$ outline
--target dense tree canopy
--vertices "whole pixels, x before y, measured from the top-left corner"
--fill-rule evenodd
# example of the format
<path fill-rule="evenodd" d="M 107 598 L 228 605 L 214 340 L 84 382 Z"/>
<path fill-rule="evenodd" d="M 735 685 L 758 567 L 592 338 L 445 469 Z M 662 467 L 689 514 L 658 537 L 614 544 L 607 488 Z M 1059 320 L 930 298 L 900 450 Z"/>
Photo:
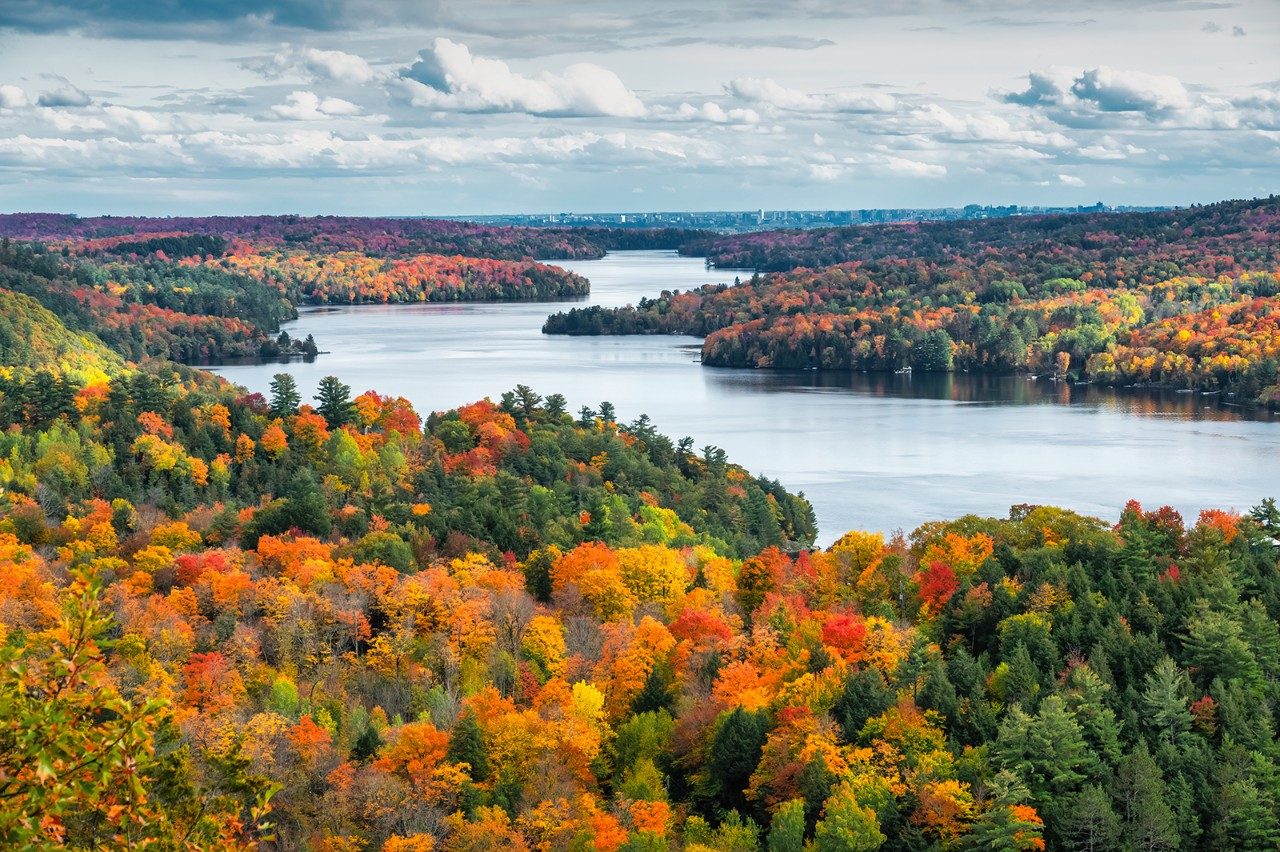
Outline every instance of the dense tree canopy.
<path fill-rule="evenodd" d="M 1280 406 L 1280 199 L 1232 202 L 1181 211 L 867 227 L 810 232 L 759 234 L 697 244 L 709 252 L 728 245 L 774 252 L 739 260 L 791 271 L 754 276 L 731 287 L 712 285 L 688 292 L 668 292 L 626 308 L 586 307 L 550 316 L 543 331 L 555 334 L 689 334 L 703 337 L 702 362 L 717 366 L 806 369 L 1026 372 L 1110 383 L 1139 383 L 1235 394 L 1240 400 Z"/>
<path fill-rule="evenodd" d="M 158 346 L 146 332 L 191 317 L 258 338 L 293 304 L 292 285 L 221 268 L 254 219 L 203 237 L 147 231 L 131 220 L 115 232 L 77 231 L 77 252 L 3 244 L 0 299 L 0 844 L 6 848 L 432 850 L 1071 850 L 1275 849 L 1280 838 L 1280 512 L 1270 499 L 1245 514 L 1210 509 L 1189 524 L 1175 510 L 1129 503 L 1115 523 L 1047 506 L 1015 505 L 1006 518 L 966 517 L 922 525 L 908 536 L 852 531 L 820 550 L 808 501 L 731 463 L 722 449 L 664 437 L 643 414 L 628 423 L 608 400 L 568 414 L 565 398 L 520 385 L 499 397 L 420 417 L 408 402 L 326 378 L 311 401 L 282 373 L 266 398 L 170 360 L 206 338 L 197 330 Z M 1188 273 L 1100 289 L 1073 279 L 996 279 L 973 298 L 919 307 L 920 335 L 886 329 L 884 345 L 921 369 L 945 369 L 978 357 L 1011 359 L 1046 341 L 1078 340 L 1094 322 L 1115 346 L 1054 342 L 1054 369 L 1232 374 L 1229 355 L 1260 365 L 1273 355 L 1275 277 L 1232 268 L 1220 279 Z M 877 283 L 855 264 L 699 294 L 720 311 L 740 297 L 793 305 L 772 320 L 807 321 L 806 298 L 846 307 L 853 322 L 877 323 Z M 290 239 L 345 241 L 337 224 L 271 219 L 262 226 L 279 244 L 238 255 L 323 269 L 312 254 L 294 255 Z M 83 225 L 27 216 L 34 229 Z M 240 308 L 214 304 L 235 292 Z"/>

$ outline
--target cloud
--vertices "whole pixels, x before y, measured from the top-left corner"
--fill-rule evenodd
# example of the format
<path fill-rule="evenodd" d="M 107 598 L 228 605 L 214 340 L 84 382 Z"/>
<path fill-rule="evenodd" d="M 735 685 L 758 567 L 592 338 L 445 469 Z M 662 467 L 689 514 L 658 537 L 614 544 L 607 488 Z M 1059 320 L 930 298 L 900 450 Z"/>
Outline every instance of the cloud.
<path fill-rule="evenodd" d="M 1201 30 L 1204 32 L 1214 34 L 1222 32 L 1222 27 L 1215 22 L 1209 21 L 1202 26 Z"/>
<path fill-rule="evenodd" d="M 1246 36 L 1246 32 L 1243 27 L 1237 25 L 1232 27 L 1232 33 L 1233 37 L 1242 37 Z"/>
<path fill-rule="evenodd" d="M 1127 143 L 1123 143 L 1110 136 L 1105 136 L 1096 144 L 1079 148 L 1077 153 L 1082 157 L 1093 160 L 1124 160 L 1131 156 L 1146 153 L 1146 149 Z"/>
<path fill-rule="evenodd" d="M 0 29 L 39 33 L 77 31 L 86 31 L 130 38 L 143 38 L 185 33 L 189 37 L 193 27 L 216 27 L 232 33 L 269 26 L 323 30 L 334 29 L 345 20 L 345 0 L 168 0 L 151 3 L 128 0 L 5 0 L 0 6 Z"/>
<path fill-rule="evenodd" d="M 724 147 L 689 136 L 667 133 L 644 134 L 581 132 L 532 137 L 514 136 L 441 135 L 421 137 L 390 137 L 377 134 L 340 134 L 326 130 L 305 129 L 288 132 L 256 133 L 215 130 L 169 133 L 143 139 L 127 140 L 99 133 L 85 140 L 27 135 L 0 136 L 0 170 L 10 167 L 56 170 L 69 174 L 101 174 L 203 176 L 382 174 L 400 176 L 464 166 L 478 169 L 538 168 L 562 165 L 609 170 L 651 166 L 666 171 L 674 167 L 703 168 L 735 163 Z"/>
<path fill-rule="evenodd" d="M 890 113 L 897 107 L 897 101 L 886 93 L 866 93 L 807 94 L 799 90 L 786 87 L 769 78 L 739 77 L 726 84 L 725 89 L 729 94 L 746 101 L 763 104 L 785 111 L 821 114 L 832 113 Z"/>
<path fill-rule="evenodd" d="M 1081 187 L 1085 186 L 1085 182 L 1081 179 L 1075 176 L 1067 174 L 1057 174 L 1060 183 L 1074 187 Z"/>
<path fill-rule="evenodd" d="M 93 101 L 86 93 L 67 81 L 60 88 L 41 94 L 38 99 L 38 105 L 48 107 L 86 107 Z"/>
<path fill-rule="evenodd" d="M 1072 85 L 1071 91 L 1077 98 L 1095 103 L 1104 112 L 1141 112 L 1150 114 L 1187 108 L 1191 104 L 1188 92 L 1180 81 L 1174 77 L 1134 71 L 1118 71 L 1104 66 L 1084 72 Z"/>
<path fill-rule="evenodd" d="M 674 37 L 658 42 L 655 46 L 666 47 L 680 47 L 703 44 L 745 49 L 773 48 L 791 50 L 812 50 L 836 44 L 830 39 L 791 35 L 779 35 L 777 36 L 715 36 L 711 37 L 685 36 Z"/>
<path fill-rule="evenodd" d="M 24 90 L 16 86 L 7 85 L 0 85 L 0 109 L 17 109 L 28 106 L 30 102 Z"/>
<path fill-rule="evenodd" d="M 1212 126 L 1231 127 L 1240 124 L 1226 100 L 1216 104 L 1206 95 L 1194 95 L 1177 77 L 1100 66 L 1077 72 L 1052 69 L 1030 72 L 1025 90 L 993 94 L 1001 102 L 1040 109 L 1056 123 L 1073 127 L 1134 127 L 1141 122 L 1207 127 Z"/>
<path fill-rule="evenodd" d="M 809 175 L 812 179 L 822 182 L 833 182 L 845 176 L 848 170 L 844 165 L 833 163 L 815 163 L 809 165 L 808 169 Z"/>
<path fill-rule="evenodd" d="M 400 72 L 404 89 L 413 105 L 442 111 L 526 113 L 543 116 L 596 116 L 639 117 L 647 113 L 645 105 L 612 71 L 594 64 L 580 63 L 568 66 L 559 73 L 543 72 L 535 77 L 521 76 L 500 60 L 474 56 L 466 45 L 443 38 L 436 38 L 431 48 L 420 52 L 416 63 Z"/>
<path fill-rule="evenodd" d="M 360 107 L 348 101 L 334 97 L 322 98 L 309 91 L 294 91 L 287 98 L 287 103 L 273 106 L 272 111 L 279 117 L 290 120 L 311 121 L 324 120 L 330 118 L 360 115 L 362 111 Z"/>
<path fill-rule="evenodd" d="M 887 157 L 886 165 L 890 171 L 912 177 L 924 177 L 928 178 L 943 177 L 947 174 L 946 166 L 922 162 L 894 156 Z"/>
<path fill-rule="evenodd" d="M 357 55 L 337 50 L 324 50 L 308 48 L 301 52 L 301 58 L 308 71 L 318 77 L 359 84 L 371 82 L 375 77 L 375 72 L 366 60 Z"/>
<path fill-rule="evenodd" d="M 357 84 L 366 84 L 376 79 L 378 74 L 363 57 L 340 50 L 324 50 L 313 48 L 299 49 L 286 45 L 270 58 L 245 61 L 241 66 L 273 79 L 289 72 L 297 72 L 318 81 L 324 80 Z"/>
<path fill-rule="evenodd" d="M 1029 86 L 1024 91 L 1006 93 L 999 95 L 999 99 L 1007 103 L 1028 106 L 1057 103 L 1064 94 L 1064 88 L 1049 72 L 1039 71 L 1033 71 L 1028 74 Z"/>
<path fill-rule="evenodd" d="M 37 116 L 60 133 L 100 133 L 109 132 L 128 135 L 135 134 L 156 134 L 169 129 L 170 123 L 149 112 L 117 105 L 107 104 L 67 110 L 59 108 L 41 107 L 37 109 Z"/>
<path fill-rule="evenodd" d="M 1263 84 L 1246 94 L 1220 94 L 1201 87 L 1188 88 L 1177 78 L 1134 71 L 1121 71 L 1102 66 L 1078 72 L 1064 72 L 1058 69 L 1030 73 L 1027 90 L 994 95 L 1003 102 L 1033 108 L 1058 125 L 1087 130 L 1105 129 L 1113 133 L 1148 128 L 1215 131 L 1265 131 L 1280 129 L 1280 92 L 1274 84 Z M 1079 155 L 1088 159 L 1122 159 L 1133 153 L 1147 153 L 1141 148 L 1106 137 L 1100 144 L 1079 148 Z"/>
<path fill-rule="evenodd" d="M 726 110 L 715 102 L 708 101 L 697 107 L 684 101 L 676 110 L 657 113 L 663 118 L 682 121 L 699 121 L 717 124 L 755 125 L 760 123 L 761 118 L 758 112 L 752 109 L 733 108 Z"/>
<path fill-rule="evenodd" d="M 936 138 L 954 142 L 986 142 L 1022 145 L 1026 144 L 1058 148 L 1069 146 L 1072 141 L 1059 132 L 1046 132 L 1036 129 L 1015 127 L 1004 117 L 983 111 L 970 112 L 964 115 L 957 115 L 937 104 L 929 104 L 912 112 L 911 117 L 919 122 L 929 125 L 928 131 Z"/>

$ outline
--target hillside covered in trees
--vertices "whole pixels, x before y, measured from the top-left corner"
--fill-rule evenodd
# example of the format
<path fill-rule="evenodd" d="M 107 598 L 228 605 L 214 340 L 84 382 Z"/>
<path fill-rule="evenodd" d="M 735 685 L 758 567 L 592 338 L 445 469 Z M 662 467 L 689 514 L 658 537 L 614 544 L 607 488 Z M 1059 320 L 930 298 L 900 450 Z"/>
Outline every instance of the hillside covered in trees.
<path fill-rule="evenodd" d="M 705 257 L 717 267 L 751 269 L 764 273 L 830 266 L 841 263 L 916 258 L 935 264 L 958 263 L 969 257 L 977 267 L 990 263 L 985 275 L 1000 277 L 1080 277 L 1086 273 L 1114 284 L 1132 278 L 1140 280 L 1180 274 L 1214 275 L 1274 259 L 1280 239 L 1280 198 L 1273 196 L 1264 199 L 1240 200 L 1147 212 L 1035 215 L 976 220 L 904 223 L 692 237 L 680 248 L 682 254 Z"/>
<path fill-rule="evenodd" d="M 795 369 L 1024 371 L 1110 383 L 1138 383 L 1232 393 L 1241 401 L 1280 405 L 1280 198 L 1249 202 L 1227 202 L 1189 210 L 868 227 L 738 236 L 696 243 L 718 261 L 792 270 L 753 277 L 732 287 L 708 286 L 689 292 L 667 292 L 624 309 L 584 308 L 550 316 L 543 330 L 553 334 L 689 334 L 704 337 L 703 363 L 718 366 Z"/>
<path fill-rule="evenodd" d="M 512 850 L 848 852 L 852 850 L 1269 850 L 1280 841 L 1280 509 L 1269 499 L 1245 513 L 1207 510 L 1194 520 L 1130 502 L 1118 519 L 1097 519 L 1048 506 L 1014 505 L 1005 518 L 959 517 L 897 535 L 852 531 L 819 550 L 809 501 L 732 463 L 722 449 L 664 436 L 649 419 L 603 402 L 571 413 L 563 396 L 519 386 L 497 398 L 421 416 L 406 399 L 353 390 L 331 376 L 308 401 L 284 372 L 262 396 L 175 362 L 264 340 L 308 287 L 343 301 L 408 260 L 351 248 L 326 253 L 241 244 L 237 235 L 81 236 L 56 247 L 3 243 L 0 270 L 0 848 L 259 849 L 408 852 Z M 937 355 L 980 358 L 950 322 L 1063 340 L 1096 322 L 1118 370 L 1160 347 L 1182 347 L 1193 362 L 1271 340 L 1276 277 L 1244 263 L 1212 279 L 1190 273 L 1108 287 L 1042 282 L 1007 298 L 923 303 L 954 347 Z M 866 267 L 853 262 L 818 272 L 796 271 L 627 313 L 590 313 L 602 322 L 649 322 L 673 312 L 715 340 L 765 305 L 788 322 L 810 321 L 806 304 L 843 305 L 865 324 L 892 310 Z"/>
<path fill-rule="evenodd" d="M 726 463 L 721 452 L 664 440 L 642 419 L 624 427 L 606 406 L 574 416 L 526 389 L 421 420 L 407 403 L 325 382 L 313 406 L 301 405 L 286 375 L 263 400 L 191 370 L 149 368 L 75 388 L 70 404 L 52 412 L 6 385 L 0 521 L 0 839 L 8 846 L 424 850 L 531 849 L 659 850 L 1272 849 L 1280 839 L 1280 631 L 1280 512 L 1268 501 L 1246 516 L 1208 511 L 1189 527 L 1173 510 L 1128 506 L 1116 525 L 1049 507 L 1015 506 L 1007 519 L 968 517 L 925 525 L 906 538 L 854 532 L 815 552 L 807 503 Z"/>
<path fill-rule="evenodd" d="M 304 249 L 257 246 L 211 234 L 181 234 L 136 239 L 132 237 L 70 241 L 57 244 L 15 242 L 6 236 L 0 244 L 0 288 L 28 295 L 61 317 L 73 330 L 92 333 L 131 359 L 160 358 L 194 365 L 245 357 L 316 356 L 318 348 L 314 341 L 294 340 L 280 332 L 280 323 L 297 317 L 297 305 L 459 301 L 511 301 L 579 298 L 589 293 L 589 282 L 580 276 L 535 261 L 435 255 L 376 256 L 354 251 L 326 253 Z"/>

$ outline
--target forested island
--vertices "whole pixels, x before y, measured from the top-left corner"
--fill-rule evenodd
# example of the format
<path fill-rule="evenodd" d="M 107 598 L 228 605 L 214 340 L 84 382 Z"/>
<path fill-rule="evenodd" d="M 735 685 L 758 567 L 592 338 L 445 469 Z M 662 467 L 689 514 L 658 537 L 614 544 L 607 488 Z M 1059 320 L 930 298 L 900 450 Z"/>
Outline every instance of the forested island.
<path fill-rule="evenodd" d="M 706 365 L 752 368 L 1022 372 L 1110 384 L 1144 384 L 1227 393 L 1239 401 L 1280 407 L 1280 200 L 1273 197 L 1171 211 L 1015 218 L 972 222 L 934 222 L 713 237 L 689 241 L 680 251 L 706 255 L 715 265 L 780 271 L 754 275 L 732 287 L 710 286 L 687 292 L 666 292 L 627 308 L 584 307 L 549 317 L 543 331 L 552 334 L 687 334 L 705 337 L 701 355 Z"/>
<path fill-rule="evenodd" d="M 125 221 L 10 217 L 0 259 L 0 839 L 4 848 L 431 850 L 804 850 L 1274 849 L 1280 840 L 1280 513 L 1270 499 L 1245 512 L 1206 510 L 1195 519 L 1134 502 L 1107 520 L 1044 505 L 1014 505 L 1005 517 L 959 516 L 900 535 L 852 531 L 820 550 L 809 501 L 690 437 L 668 438 L 644 415 L 601 402 L 574 411 L 555 389 L 520 387 L 452 410 L 419 413 L 409 401 L 326 378 L 310 400 L 283 371 L 261 395 L 182 364 L 285 345 L 275 333 L 300 303 L 415 301 L 577 286 L 580 278 L 529 259 L 531 246 L 601 248 L 597 235 L 462 227 L 388 236 L 389 224 L 251 219 L 165 234 Z M 856 366 L 853 352 L 868 365 L 1084 371 L 1108 354 L 1121 376 L 1136 359 L 1182 357 L 1191 378 L 1262 400 L 1275 379 L 1275 201 L 1186 210 L 1159 232 L 1096 231 L 1049 262 L 1024 240 L 1031 221 L 1007 224 L 1008 241 L 973 254 L 865 259 L 756 277 L 735 287 L 666 296 L 628 311 L 575 313 L 550 323 L 600 322 L 597 330 L 708 333 L 707 351 L 760 366 Z"/>

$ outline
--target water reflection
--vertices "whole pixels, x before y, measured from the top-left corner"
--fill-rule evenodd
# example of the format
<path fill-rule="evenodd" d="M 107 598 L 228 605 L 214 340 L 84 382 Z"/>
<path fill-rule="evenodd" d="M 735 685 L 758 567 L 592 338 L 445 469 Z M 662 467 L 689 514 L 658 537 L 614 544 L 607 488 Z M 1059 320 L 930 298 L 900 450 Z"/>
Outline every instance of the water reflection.
<path fill-rule="evenodd" d="M 747 371 L 725 368 L 704 368 L 727 386 L 748 388 L 761 393 L 792 393 L 798 390 L 850 392 L 868 396 L 916 399 L 949 400 L 956 403 L 994 405 L 1054 405 L 1095 407 L 1127 414 L 1183 420 L 1241 420 L 1276 421 L 1276 415 L 1258 407 L 1236 405 L 1223 395 L 1136 387 L 1108 387 L 1028 376 L 1005 376 L 959 372 L 901 374 L 849 371 Z"/>

